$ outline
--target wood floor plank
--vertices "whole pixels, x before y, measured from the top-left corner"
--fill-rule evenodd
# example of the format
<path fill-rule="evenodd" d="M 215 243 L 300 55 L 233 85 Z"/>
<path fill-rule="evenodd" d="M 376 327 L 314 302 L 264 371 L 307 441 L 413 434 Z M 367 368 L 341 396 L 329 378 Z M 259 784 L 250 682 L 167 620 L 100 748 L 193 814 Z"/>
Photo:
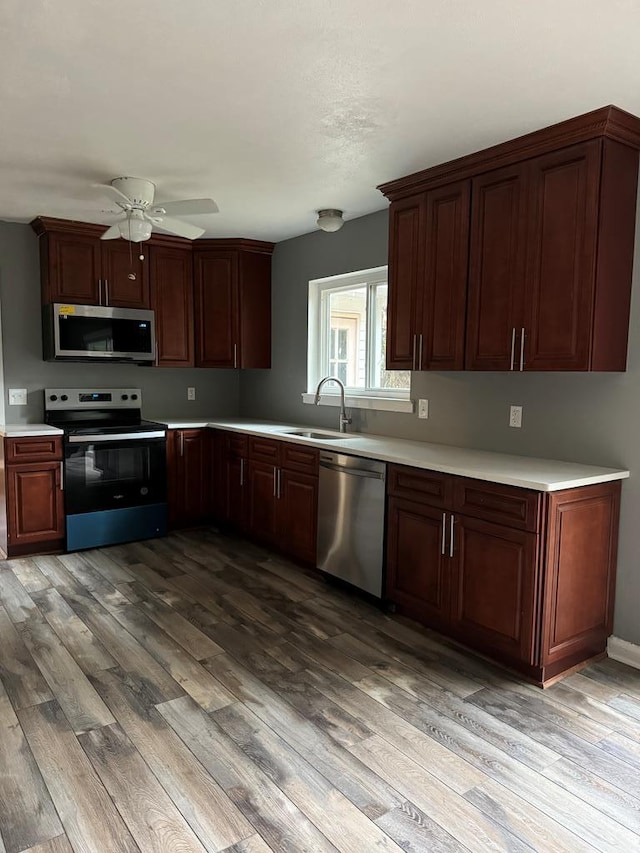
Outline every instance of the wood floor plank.
<path fill-rule="evenodd" d="M 62 563 L 58 557 L 47 555 L 37 555 L 32 558 L 34 562 L 42 573 L 49 581 L 50 585 L 62 592 L 69 594 L 87 594 L 86 590 Z"/>
<path fill-rule="evenodd" d="M 381 777 L 389 779 L 396 789 L 427 814 L 445 830 L 471 851 L 483 853 L 490 850 L 499 851 L 528 851 L 528 847 L 507 830 L 493 821 L 459 795 L 454 794 L 449 788 L 386 741 L 376 735 L 352 747 L 349 750 Z"/>
<path fill-rule="evenodd" d="M 502 825 L 534 850 L 554 851 L 552 853 L 592 853 L 594 848 L 567 830 L 561 825 L 505 787 L 488 779 L 480 787 L 472 789 L 464 794 L 465 799 L 472 803 L 495 822 Z"/>
<path fill-rule="evenodd" d="M 232 802 L 166 722 L 156 708 L 147 706 L 139 701 L 136 691 L 129 685 L 123 673 L 116 669 L 103 671 L 94 676 L 94 682 L 124 731 L 182 814 L 207 851 L 219 851 L 253 834 L 254 830 Z"/>
<path fill-rule="evenodd" d="M 129 604 L 128 600 L 92 566 L 85 559 L 81 554 L 62 554 L 59 559 L 77 581 L 108 611 L 112 612 Z"/>
<path fill-rule="evenodd" d="M 38 666 L 54 696 L 62 708 L 75 732 L 79 733 L 113 723 L 114 719 L 78 665 L 49 625 L 45 622 L 43 617 L 39 615 L 21 623 L 19 627 L 21 637 Z"/>
<path fill-rule="evenodd" d="M 63 830 L 50 796 L 6 692 L 0 683 L 0 832 L 6 853 L 16 853 L 60 835 Z"/>
<path fill-rule="evenodd" d="M 66 835 L 61 835 L 49 841 L 43 843 L 31 848 L 27 851 L 23 853 L 74 853 Z"/>
<path fill-rule="evenodd" d="M 95 549 L 82 552 L 82 556 L 86 562 L 96 570 L 107 581 L 114 586 L 120 583 L 130 582 L 134 580 L 134 576 L 124 567 L 116 561 L 103 550 Z"/>
<path fill-rule="evenodd" d="M 545 702 L 561 708 L 568 708 L 595 723 L 610 731 L 624 733 L 636 740 L 640 740 L 640 721 L 635 721 L 624 714 L 614 709 L 604 702 L 598 700 L 587 694 L 559 682 L 552 687 L 545 690 L 542 697 Z"/>
<path fill-rule="evenodd" d="M 92 605 L 87 599 L 75 596 L 66 598 L 70 606 L 89 628 L 123 670 L 140 682 L 144 682 L 152 704 L 166 701 L 184 695 L 184 691 L 162 666 L 140 645 L 137 640 L 116 621 L 112 615 L 104 611 L 96 602 Z"/>
<path fill-rule="evenodd" d="M 618 688 L 620 693 L 624 693 L 640 699 L 640 671 L 612 659 L 608 658 L 593 664 L 581 671 L 586 677 L 608 687 Z"/>
<path fill-rule="evenodd" d="M 68 723 L 59 705 L 54 701 L 18 711 L 20 721 L 72 847 L 77 851 L 117 850 L 123 853 L 135 853 L 138 849 L 105 789 L 97 776 Z"/>
<path fill-rule="evenodd" d="M 114 801 L 130 832 L 142 853 L 204 853 L 204 847 L 142 758 L 119 726 L 115 724 L 80 736 L 79 740 L 107 791 Z"/>
<path fill-rule="evenodd" d="M 256 834 L 247 839 L 236 844 L 226 850 L 225 853 L 273 853 L 273 848 L 269 847 L 264 840 L 260 836 Z"/>
<path fill-rule="evenodd" d="M 19 709 L 31 705 L 51 700 L 53 695 L 4 608 L 0 604 L 0 678 L 14 707 Z"/>
<path fill-rule="evenodd" d="M 350 801 L 329 783 L 327 779 L 307 761 L 263 723 L 247 708 L 238 703 L 215 712 L 212 717 L 237 744 L 307 816 L 322 831 L 338 850 L 347 853 L 359 853 L 363 850 L 380 850 L 401 852 L 400 848 Z"/>
<path fill-rule="evenodd" d="M 210 774 L 214 778 L 270 847 L 276 850 L 293 850 L 334 851 L 335 849 L 316 827 L 267 775 L 263 773 L 201 708 L 188 696 L 158 706 L 159 711 Z"/>
<path fill-rule="evenodd" d="M 447 832 L 434 820 L 408 800 L 399 807 L 387 813 L 376 820 L 376 824 L 398 843 L 401 848 L 408 853 L 422 853 L 427 850 L 431 853 L 465 853 L 468 849 Z"/>
<path fill-rule="evenodd" d="M 633 738 L 622 734 L 613 733 L 599 743 L 598 746 L 625 763 L 629 764 L 640 773 L 640 737 Z"/>
<path fill-rule="evenodd" d="M 564 687 L 573 689 L 579 692 L 583 695 L 604 703 L 617 696 L 622 692 L 622 688 L 608 686 L 584 675 L 584 671 L 572 674 L 563 679 L 561 683 Z"/>
<path fill-rule="evenodd" d="M 400 804 L 402 800 L 391 786 L 355 759 L 353 755 L 330 738 L 302 716 L 250 671 L 227 655 L 218 655 L 208 665 L 227 688 L 231 692 L 258 717 L 296 751 L 310 760 L 320 773 L 368 816 L 374 819 Z"/>
<path fill-rule="evenodd" d="M 207 711 L 213 711 L 236 700 L 206 668 L 193 658 L 143 613 L 132 605 L 114 612 L 114 617 L 131 635 L 135 637 L 154 659 L 164 667 L 183 690 L 187 693 Z"/>
<path fill-rule="evenodd" d="M 180 644 L 187 653 L 197 660 L 202 660 L 220 653 L 222 649 L 207 636 L 178 612 L 148 591 L 144 585 L 137 582 L 127 585 L 136 598 L 135 602 L 140 609 L 167 634 L 175 641 Z M 125 595 L 128 593 L 121 588 Z"/>
<path fill-rule="evenodd" d="M 623 693 L 608 702 L 609 706 L 617 710 L 636 721 L 640 721 L 640 700 Z"/>
<path fill-rule="evenodd" d="M 0 602 L 4 607 L 12 621 L 17 624 L 27 619 L 37 611 L 37 607 L 25 589 L 12 571 L 8 568 L 0 567 Z"/>
<path fill-rule="evenodd" d="M 5 565 L 10 569 L 27 592 L 31 593 L 48 588 L 51 585 L 49 580 L 39 569 L 31 559 L 22 559 L 14 561 L 7 561 Z"/>
<path fill-rule="evenodd" d="M 116 662 L 55 588 L 51 588 L 38 593 L 33 593 L 33 597 L 47 621 L 82 670 L 86 673 L 94 672 L 115 666 Z"/>

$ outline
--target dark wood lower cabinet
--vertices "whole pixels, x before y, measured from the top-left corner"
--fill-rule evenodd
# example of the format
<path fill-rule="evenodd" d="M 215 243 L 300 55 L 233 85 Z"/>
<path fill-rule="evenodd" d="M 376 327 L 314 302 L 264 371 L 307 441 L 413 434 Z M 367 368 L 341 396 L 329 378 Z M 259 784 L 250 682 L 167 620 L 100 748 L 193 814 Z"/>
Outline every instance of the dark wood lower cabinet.
<path fill-rule="evenodd" d="M 402 613 L 512 667 L 543 684 L 584 661 L 604 653 L 612 624 L 620 493 L 620 481 L 546 494 L 444 475 L 450 481 L 437 490 L 431 489 L 434 474 L 400 466 L 390 466 L 387 538 L 387 597 Z"/>
<path fill-rule="evenodd" d="M 63 549 L 65 529 L 64 498 L 62 476 L 62 444 L 61 437 L 41 437 L 9 438 L 0 443 L 0 448 L 5 464 L 4 475 L 0 482 L 0 500 L 4 505 L 4 512 L 0 513 L 0 547 L 9 557 Z"/>
<path fill-rule="evenodd" d="M 290 555 L 302 561 L 316 565 L 316 550 L 318 483 L 318 477 L 294 471 L 283 469 L 280 476 L 279 493 L 278 530 L 278 541 Z"/>
<path fill-rule="evenodd" d="M 268 463 L 250 460 L 248 468 L 249 482 L 248 530 L 257 538 L 266 543 L 277 543 L 278 526 L 277 467 Z"/>
<path fill-rule="evenodd" d="M 210 514 L 211 463 L 210 434 L 207 429 L 169 430 L 167 441 L 167 462 L 169 521 L 173 526 L 186 526 L 201 523 L 207 520 Z"/>

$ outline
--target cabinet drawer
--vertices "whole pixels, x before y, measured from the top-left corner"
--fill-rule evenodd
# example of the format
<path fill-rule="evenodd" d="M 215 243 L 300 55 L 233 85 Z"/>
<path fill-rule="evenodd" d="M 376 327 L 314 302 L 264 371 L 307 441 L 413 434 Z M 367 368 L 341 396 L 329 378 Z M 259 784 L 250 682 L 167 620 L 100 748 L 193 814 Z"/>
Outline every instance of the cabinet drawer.
<path fill-rule="evenodd" d="M 526 489 L 465 478 L 455 478 L 453 510 L 468 516 L 495 522 L 510 527 L 533 532 L 538 530 L 540 506 L 540 493 Z"/>
<path fill-rule="evenodd" d="M 285 469 L 313 475 L 318 475 L 319 452 L 317 450 L 306 448 L 296 444 L 282 443 L 281 448 L 281 466 Z"/>
<path fill-rule="evenodd" d="M 248 454 L 248 438 L 245 434 L 227 433 L 225 434 L 227 455 L 232 458 L 246 458 Z"/>
<path fill-rule="evenodd" d="M 7 464 L 15 464 L 46 461 L 54 461 L 62 458 L 62 436 L 40 436 L 35 437 L 5 438 L 5 460 Z"/>
<path fill-rule="evenodd" d="M 453 485 L 456 478 L 450 475 L 404 466 L 390 465 L 388 476 L 388 492 L 394 496 L 412 499 L 424 504 L 436 507 L 449 509 L 451 504 Z"/>
<path fill-rule="evenodd" d="M 279 454 L 280 442 L 278 441 L 253 436 L 249 436 L 249 458 L 276 465 L 279 463 Z"/>

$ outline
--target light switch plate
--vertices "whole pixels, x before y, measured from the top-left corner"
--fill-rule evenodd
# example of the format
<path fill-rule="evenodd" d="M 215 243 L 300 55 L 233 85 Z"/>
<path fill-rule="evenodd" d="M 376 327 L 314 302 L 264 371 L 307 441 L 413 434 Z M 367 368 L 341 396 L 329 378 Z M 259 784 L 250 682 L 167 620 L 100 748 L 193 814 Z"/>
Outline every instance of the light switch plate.
<path fill-rule="evenodd" d="M 513 405 L 510 407 L 509 426 L 515 428 L 522 428 L 522 420 L 523 406 L 518 406 Z"/>
<path fill-rule="evenodd" d="M 428 419 L 429 415 L 429 403 L 428 399 L 418 399 L 418 417 L 421 419 Z"/>
<path fill-rule="evenodd" d="M 187 390 L 187 397 L 188 401 L 195 401 L 196 399 L 196 388 L 194 387 L 188 387 Z"/>
<path fill-rule="evenodd" d="M 8 392 L 9 405 L 14 405 L 18 406 L 27 405 L 27 389 L 9 389 Z"/>

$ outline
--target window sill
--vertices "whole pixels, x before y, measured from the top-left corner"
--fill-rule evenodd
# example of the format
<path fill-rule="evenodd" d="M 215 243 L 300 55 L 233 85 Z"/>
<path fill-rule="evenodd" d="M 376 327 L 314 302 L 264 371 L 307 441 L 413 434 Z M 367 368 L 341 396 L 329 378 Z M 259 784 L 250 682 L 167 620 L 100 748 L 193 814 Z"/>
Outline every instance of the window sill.
<path fill-rule="evenodd" d="M 414 404 L 412 400 L 407 398 L 382 397 L 368 396 L 355 396 L 347 395 L 345 398 L 345 404 L 347 408 L 353 408 L 410 413 L 414 413 Z M 340 398 L 338 394 L 322 394 L 318 405 L 339 407 L 340 403 Z M 315 400 L 315 393 L 302 393 L 303 404 L 314 404 Z"/>

